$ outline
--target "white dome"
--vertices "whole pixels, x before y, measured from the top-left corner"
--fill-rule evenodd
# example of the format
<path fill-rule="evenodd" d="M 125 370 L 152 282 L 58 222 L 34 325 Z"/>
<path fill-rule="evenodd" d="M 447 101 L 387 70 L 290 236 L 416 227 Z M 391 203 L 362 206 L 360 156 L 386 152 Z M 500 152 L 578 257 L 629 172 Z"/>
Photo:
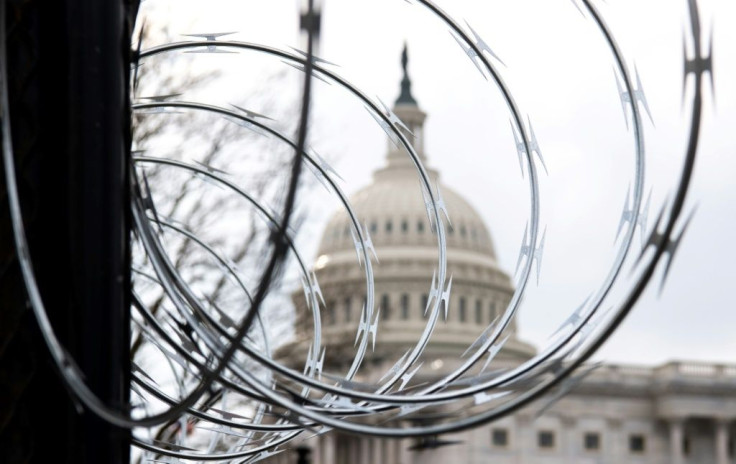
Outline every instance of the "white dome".
<path fill-rule="evenodd" d="M 414 166 L 396 166 L 389 162 L 389 166 L 377 171 L 374 176 L 374 182 L 352 195 L 350 201 L 357 217 L 361 222 L 361 226 L 368 229 L 372 240 L 377 249 L 392 246 L 436 246 L 437 237 L 430 229 L 418 174 Z M 447 248 L 466 250 L 481 254 L 496 261 L 495 252 L 491 237 L 482 219 L 471 205 L 459 194 L 440 183 L 439 189 L 450 219 L 451 225 L 446 223 L 447 241 Z M 327 225 L 320 244 L 318 256 L 345 249 L 352 249 L 354 245 L 350 229 L 351 224 L 347 212 L 342 210 L 335 213 Z M 436 171 L 429 170 L 433 184 L 437 176 Z"/>
<path fill-rule="evenodd" d="M 379 342 L 370 356 L 371 362 L 385 362 L 413 346 L 425 330 L 428 296 L 438 262 L 438 239 L 428 217 L 418 171 L 407 153 L 389 143 L 386 166 L 374 172 L 372 183 L 350 196 L 349 201 L 361 228 L 369 234 L 378 258 L 373 267 L 375 309 L 380 311 Z M 402 94 L 393 110 L 409 129 L 403 132 L 413 144 L 419 158 L 425 166 L 435 199 L 442 197 L 450 222 L 442 218 L 446 232 L 447 276 L 452 276 L 452 290 L 448 299 L 449 315 L 435 330 L 423 356 L 453 359 L 459 357 L 507 306 L 513 294 L 511 279 L 497 264 L 494 246 L 489 232 L 476 210 L 459 194 L 439 182 L 438 171 L 428 168 L 423 146 L 423 124 L 426 117 L 410 94 Z M 325 362 L 336 366 L 345 361 L 344 351 L 352 349 L 367 291 L 365 273 L 357 258 L 352 224 L 346 210 L 342 209 L 334 214 L 325 227 L 314 266 L 315 274 L 324 295 L 325 304 L 320 306 L 323 343 L 329 348 Z M 303 292 L 293 293 L 298 317 L 298 339 L 281 351 L 291 356 L 299 352 L 298 346 L 309 343 L 312 325 L 311 316 L 305 305 Z M 510 336 L 498 358 L 516 363 L 533 355 L 535 348 L 515 338 L 516 326 L 513 321 L 507 330 Z"/>

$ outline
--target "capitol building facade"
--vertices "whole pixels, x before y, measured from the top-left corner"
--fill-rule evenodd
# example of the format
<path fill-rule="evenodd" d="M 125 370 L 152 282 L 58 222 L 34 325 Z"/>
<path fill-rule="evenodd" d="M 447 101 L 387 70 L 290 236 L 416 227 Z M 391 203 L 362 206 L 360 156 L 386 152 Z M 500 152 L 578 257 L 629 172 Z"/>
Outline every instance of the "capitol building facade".
<path fill-rule="evenodd" d="M 664 464 L 736 464 L 736 365 L 678 362 L 655 366 L 602 365 L 538 417 L 539 403 L 495 422 L 465 432 L 426 439 L 393 440 L 343 434 L 333 431 L 305 442 L 312 448 L 311 461 L 316 464 L 413 464 L 466 463 L 523 464 L 617 464 L 621 463 Z M 374 267 L 376 304 L 381 310 L 376 350 L 366 355 L 361 380 L 373 384 L 415 343 L 426 326 L 425 309 L 437 259 L 436 238 L 428 222 L 415 167 L 407 155 L 389 141 L 385 166 L 375 171 L 372 183 L 350 197 L 351 204 L 370 234 L 380 260 Z M 423 357 L 439 375 L 455 367 L 452 363 L 506 307 L 513 293 L 511 278 L 497 263 L 492 236 L 481 217 L 465 199 L 437 180 L 453 224 L 447 235 L 447 272 L 453 276 L 448 319 L 440 323 Z M 356 263 L 356 252 L 347 214 L 340 212 L 326 224 L 314 267 L 326 303 L 321 310 L 323 344 L 327 347 L 324 372 L 345 372 L 353 358 L 355 337 L 365 295 L 365 273 Z M 413 134 L 414 147 L 425 166 L 432 166 L 425 156 L 423 126 L 426 116 L 412 95 L 406 72 L 393 110 Z M 492 364 L 500 367 L 518 365 L 533 356 L 536 348 L 518 338 L 515 324 L 508 327 L 508 339 Z M 311 319 L 298 319 L 295 340 L 280 349 L 281 356 L 295 359 L 308 348 L 311 337 Z M 298 314 L 307 314 L 303 297 L 294 296 Z M 283 452 L 270 462 L 292 462 L 293 456 Z M 431 167 L 427 169 L 433 181 L 441 176 Z"/>

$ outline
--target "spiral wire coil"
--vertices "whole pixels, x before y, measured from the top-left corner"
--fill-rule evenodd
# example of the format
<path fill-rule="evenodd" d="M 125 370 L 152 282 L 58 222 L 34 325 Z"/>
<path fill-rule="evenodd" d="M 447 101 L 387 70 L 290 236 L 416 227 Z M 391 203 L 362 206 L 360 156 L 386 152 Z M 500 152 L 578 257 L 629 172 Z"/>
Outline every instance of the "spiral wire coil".
<path fill-rule="evenodd" d="M 488 82 L 494 84 L 506 102 L 530 194 L 527 229 L 519 254 L 520 274 L 515 291 L 503 314 L 486 327 L 458 368 L 426 384 L 406 388 L 420 366 L 420 359 L 447 307 L 452 280 L 447 267 L 447 227 L 451 213 L 406 133 L 402 121 L 380 101 L 373 100 L 313 54 L 319 31 L 314 22 L 306 21 L 307 51 L 287 51 L 255 43 L 219 39 L 217 34 L 136 51 L 138 61 L 180 53 L 220 53 L 246 50 L 277 59 L 304 71 L 300 114 L 295 137 L 266 124 L 261 116 L 241 108 L 180 100 L 174 96 L 133 103 L 133 114 L 186 113 L 213 115 L 272 138 L 293 152 L 278 213 L 221 171 L 212 167 L 142 152 L 132 156 L 135 179 L 131 207 L 134 224 L 134 333 L 162 360 L 171 381 L 167 386 L 153 379 L 159 376 L 133 363 L 131 412 L 116 410 L 100 401 L 85 385 L 84 378 L 54 334 L 35 281 L 25 239 L 14 173 L 9 114 L 3 110 L 3 152 L 16 246 L 32 308 L 48 346 L 69 390 L 80 404 L 111 423 L 135 429 L 134 443 L 151 462 L 177 460 L 255 462 L 282 451 L 294 440 L 335 430 L 386 437 L 416 437 L 460 431 L 496 420 L 553 391 L 564 393 L 593 368 L 585 363 L 616 330 L 653 279 L 661 263 L 668 267 L 691 217 L 683 212 L 698 147 L 704 78 L 710 71 L 711 56 L 704 56 L 697 2 L 689 0 L 690 29 L 696 57 L 686 58 L 685 76 L 694 75 L 689 138 L 677 187 L 658 213 L 636 265 L 636 277 L 624 297 L 612 303 L 611 289 L 624 271 L 624 260 L 635 252 L 634 234 L 644 220 L 645 144 L 641 109 L 647 106 L 637 75 L 633 76 L 608 26 L 591 1 L 583 0 L 574 6 L 592 20 L 607 43 L 621 84 L 620 97 L 630 110 L 635 159 L 631 205 L 627 199 L 624 233 L 607 276 L 582 306 L 572 311 L 560 336 L 539 354 L 511 370 L 486 370 L 487 365 L 504 344 L 504 333 L 520 310 L 523 296 L 542 255 L 545 238 L 540 218 L 540 167 L 546 170 L 534 132 L 502 78 L 495 55 L 475 31 L 458 23 L 430 0 L 415 1 L 443 22 Z M 376 342 L 378 306 L 374 295 L 374 243 L 329 164 L 306 147 L 313 77 L 341 87 L 368 109 L 377 122 L 408 154 L 422 188 L 427 216 L 435 237 L 438 258 L 431 290 L 426 325 L 417 343 L 386 372 L 378 385 L 367 386 L 355 381 L 362 363 Z M 348 218 L 366 288 L 366 301 L 356 337 L 356 353 L 346 373 L 337 379 L 323 374 L 325 350 L 320 309 L 325 306 L 317 278 L 295 244 L 295 206 L 300 179 L 312 172 L 338 199 Z M 255 285 L 246 282 L 234 263 L 206 239 L 173 218 L 161 216 L 146 169 L 167 169 L 207 183 L 247 204 L 269 232 Z M 296 261 L 314 334 L 301 373 L 276 360 L 262 314 L 263 304 L 282 272 L 287 255 Z M 164 236 L 190 241 L 243 296 L 246 309 L 236 316 L 220 308 L 190 285 L 164 243 Z M 158 287 L 169 303 L 164 311 L 153 311 L 142 292 L 149 286 Z M 8 108 L 5 61 L 1 56 L 2 108 Z M 432 419 L 410 420 L 430 408 L 445 412 Z M 309 1 L 306 18 L 316 18 L 315 6 Z M 137 63 L 131 77 L 138 79 Z M 192 428 L 200 431 L 190 438 Z"/>

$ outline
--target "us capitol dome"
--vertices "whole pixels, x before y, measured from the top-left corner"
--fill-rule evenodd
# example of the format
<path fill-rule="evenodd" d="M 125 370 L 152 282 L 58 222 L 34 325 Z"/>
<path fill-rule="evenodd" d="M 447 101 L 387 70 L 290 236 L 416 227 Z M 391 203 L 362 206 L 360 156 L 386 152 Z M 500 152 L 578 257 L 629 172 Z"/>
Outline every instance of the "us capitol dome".
<path fill-rule="evenodd" d="M 374 352 L 369 348 L 364 365 L 389 368 L 397 358 L 417 343 L 427 323 L 425 311 L 438 259 L 437 234 L 433 231 L 428 218 L 418 173 L 408 153 L 389 139 L 385 165 L 373 173 L 373 182 L 349 197 L 349 201 L 363 227 L 368 231 L 376 252 L 373 268 L 375 280 L 375 307 L 381 311 Z M 447 320 L 441 317 L 423 355 L 440 374 L 455 365 L 462 354 L 494 319 L 503 313 L 513 294 L 513 288 L 509 275 L 499 267 L 492 237 L 482 218 L 466 199 L 442 183 L 439 172 L 432 168 L 425 154 L 423 127 L 427 114 L 421 110 L 411 91 L 411 83 L 406 72 L 406 50 L 403 57 L 404 71 L 400 94 L 392 109 L 410 131 L 407 135 L 428 173 L 434 190 L 437 183 L 450 219 L 447 225 L 447 276 L 453 276 Z M 326 303 L 321 309 L 322 341 L 326 349 L 325 370 L 335 372 L 352 362 L 356 335 L 365 299 L 365 269 L 359 265 L 349 215 L 341 209 L 331 217 L 324 230 L 313 269 Z M 306 352 L 312 337 L 312 318 L 301 290 L 293 294 L 298 316 L 296 341 L 281 351 L 294 353 Z M 495 359 L 497 363 L 517 364 L 534 355 L 534 347 L 516 338 L 516 326 L 513 322 L 507 330 L 508 339 Z"/>
<path fill-rule="evenodd" d="M 602 364 L 550 407 L 544 398 L 520 411 L 478 428 L 440 437 L 394 440 L 332 432 L 305 441 L 312 451 L 312 462 L 323 464 L 436 464 L 454 462 L 473 464 L 563 464 L 576 463 L 625 464 L 736 464 L 736 365 L 681 361 L 672 361 L 656 366 Z M 374 261 L 376 309 L 380 309 L 375 352 L 370 343 L 356 380 L 373 384 L 418 340 L 426 322 L 424 311 L 438 257 L 436 237 L 428 221 L 417 173 L 408 156 L 389 141 L 385 165 L 373 173 L 373 182 L 349 198 L 363 228 L 369 232 L 379 261 Z M 425 155 L 423 131 L 425 116 L 412 94 L 403 53 L 404 77 L 393 110 L 415 137 L 409 136 L 434 186 L 437 182 L 452 224 L 447 227 L 447 272 L 453 277 L 447 321 L 440 319 L 421 360 L 423 366 L 415 379 L 422 382 L 455 368 L 463 352 L 506 307 L 514 291 L 509 276 L 499 267 L 491 233 L 470 203 L 444 184 Z M 313 269 L 326 303 L 319 306 L 322 323 L 322 344 L 325 348 L 324 375 L 344 375 L 356 352 L 354 345 L 366 293 L 365 270 L 358 261 L 347 213 L 336 212 L 325 227 Z M 312 315 L 301 289 L 292 294 L 297 316 L 295 338 L 280 348 L 277 355 L 285 364 L 301 370 L 312 340 Z M 517 338 L 514 324 L 507 328 L 509 338 L 491 365 L 497 367 L 516 365 L 533 356 L 535 348 Z M 290 454 L 280 453 L 267 461 L 273 464 L 294 464 Z"/>

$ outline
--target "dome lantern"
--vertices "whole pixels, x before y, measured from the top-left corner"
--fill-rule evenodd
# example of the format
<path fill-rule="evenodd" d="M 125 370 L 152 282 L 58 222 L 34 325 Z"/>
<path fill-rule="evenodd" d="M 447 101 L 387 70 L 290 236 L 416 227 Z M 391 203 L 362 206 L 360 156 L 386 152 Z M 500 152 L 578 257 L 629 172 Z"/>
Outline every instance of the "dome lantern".
<path fill-rule="evenodd" d="M 404 44 L 401 61 L 403 72 L 399 95 L 392 110 L 407 128 L 408 132 L 402 129 L 403 133 L 412 145 L 422 163 L 426 163 L 424 148 L 423 126 L 427 115 L 420 109 L 418 104 L 411 92 L 411 81 L 408 75 L 408 46 Z M 413 163 L 403 147 L 397 146 L 394 140 L 389 137 L 387 155 L 387 169 L 413 167 Z"/>
<path fill-rule="evenodd" d="M 411 81 L 408 75 L 407 67 L 408 63 L 408 51 L 406 43 L 405 43 L 403 48 L 401 61 L 403 70 L 403 78 L 401 82 L 401 91 L 399 96 L 395 102 L 395 105 L 411 105 L 418 106 L 416 101 L 411 93 Z"/>

